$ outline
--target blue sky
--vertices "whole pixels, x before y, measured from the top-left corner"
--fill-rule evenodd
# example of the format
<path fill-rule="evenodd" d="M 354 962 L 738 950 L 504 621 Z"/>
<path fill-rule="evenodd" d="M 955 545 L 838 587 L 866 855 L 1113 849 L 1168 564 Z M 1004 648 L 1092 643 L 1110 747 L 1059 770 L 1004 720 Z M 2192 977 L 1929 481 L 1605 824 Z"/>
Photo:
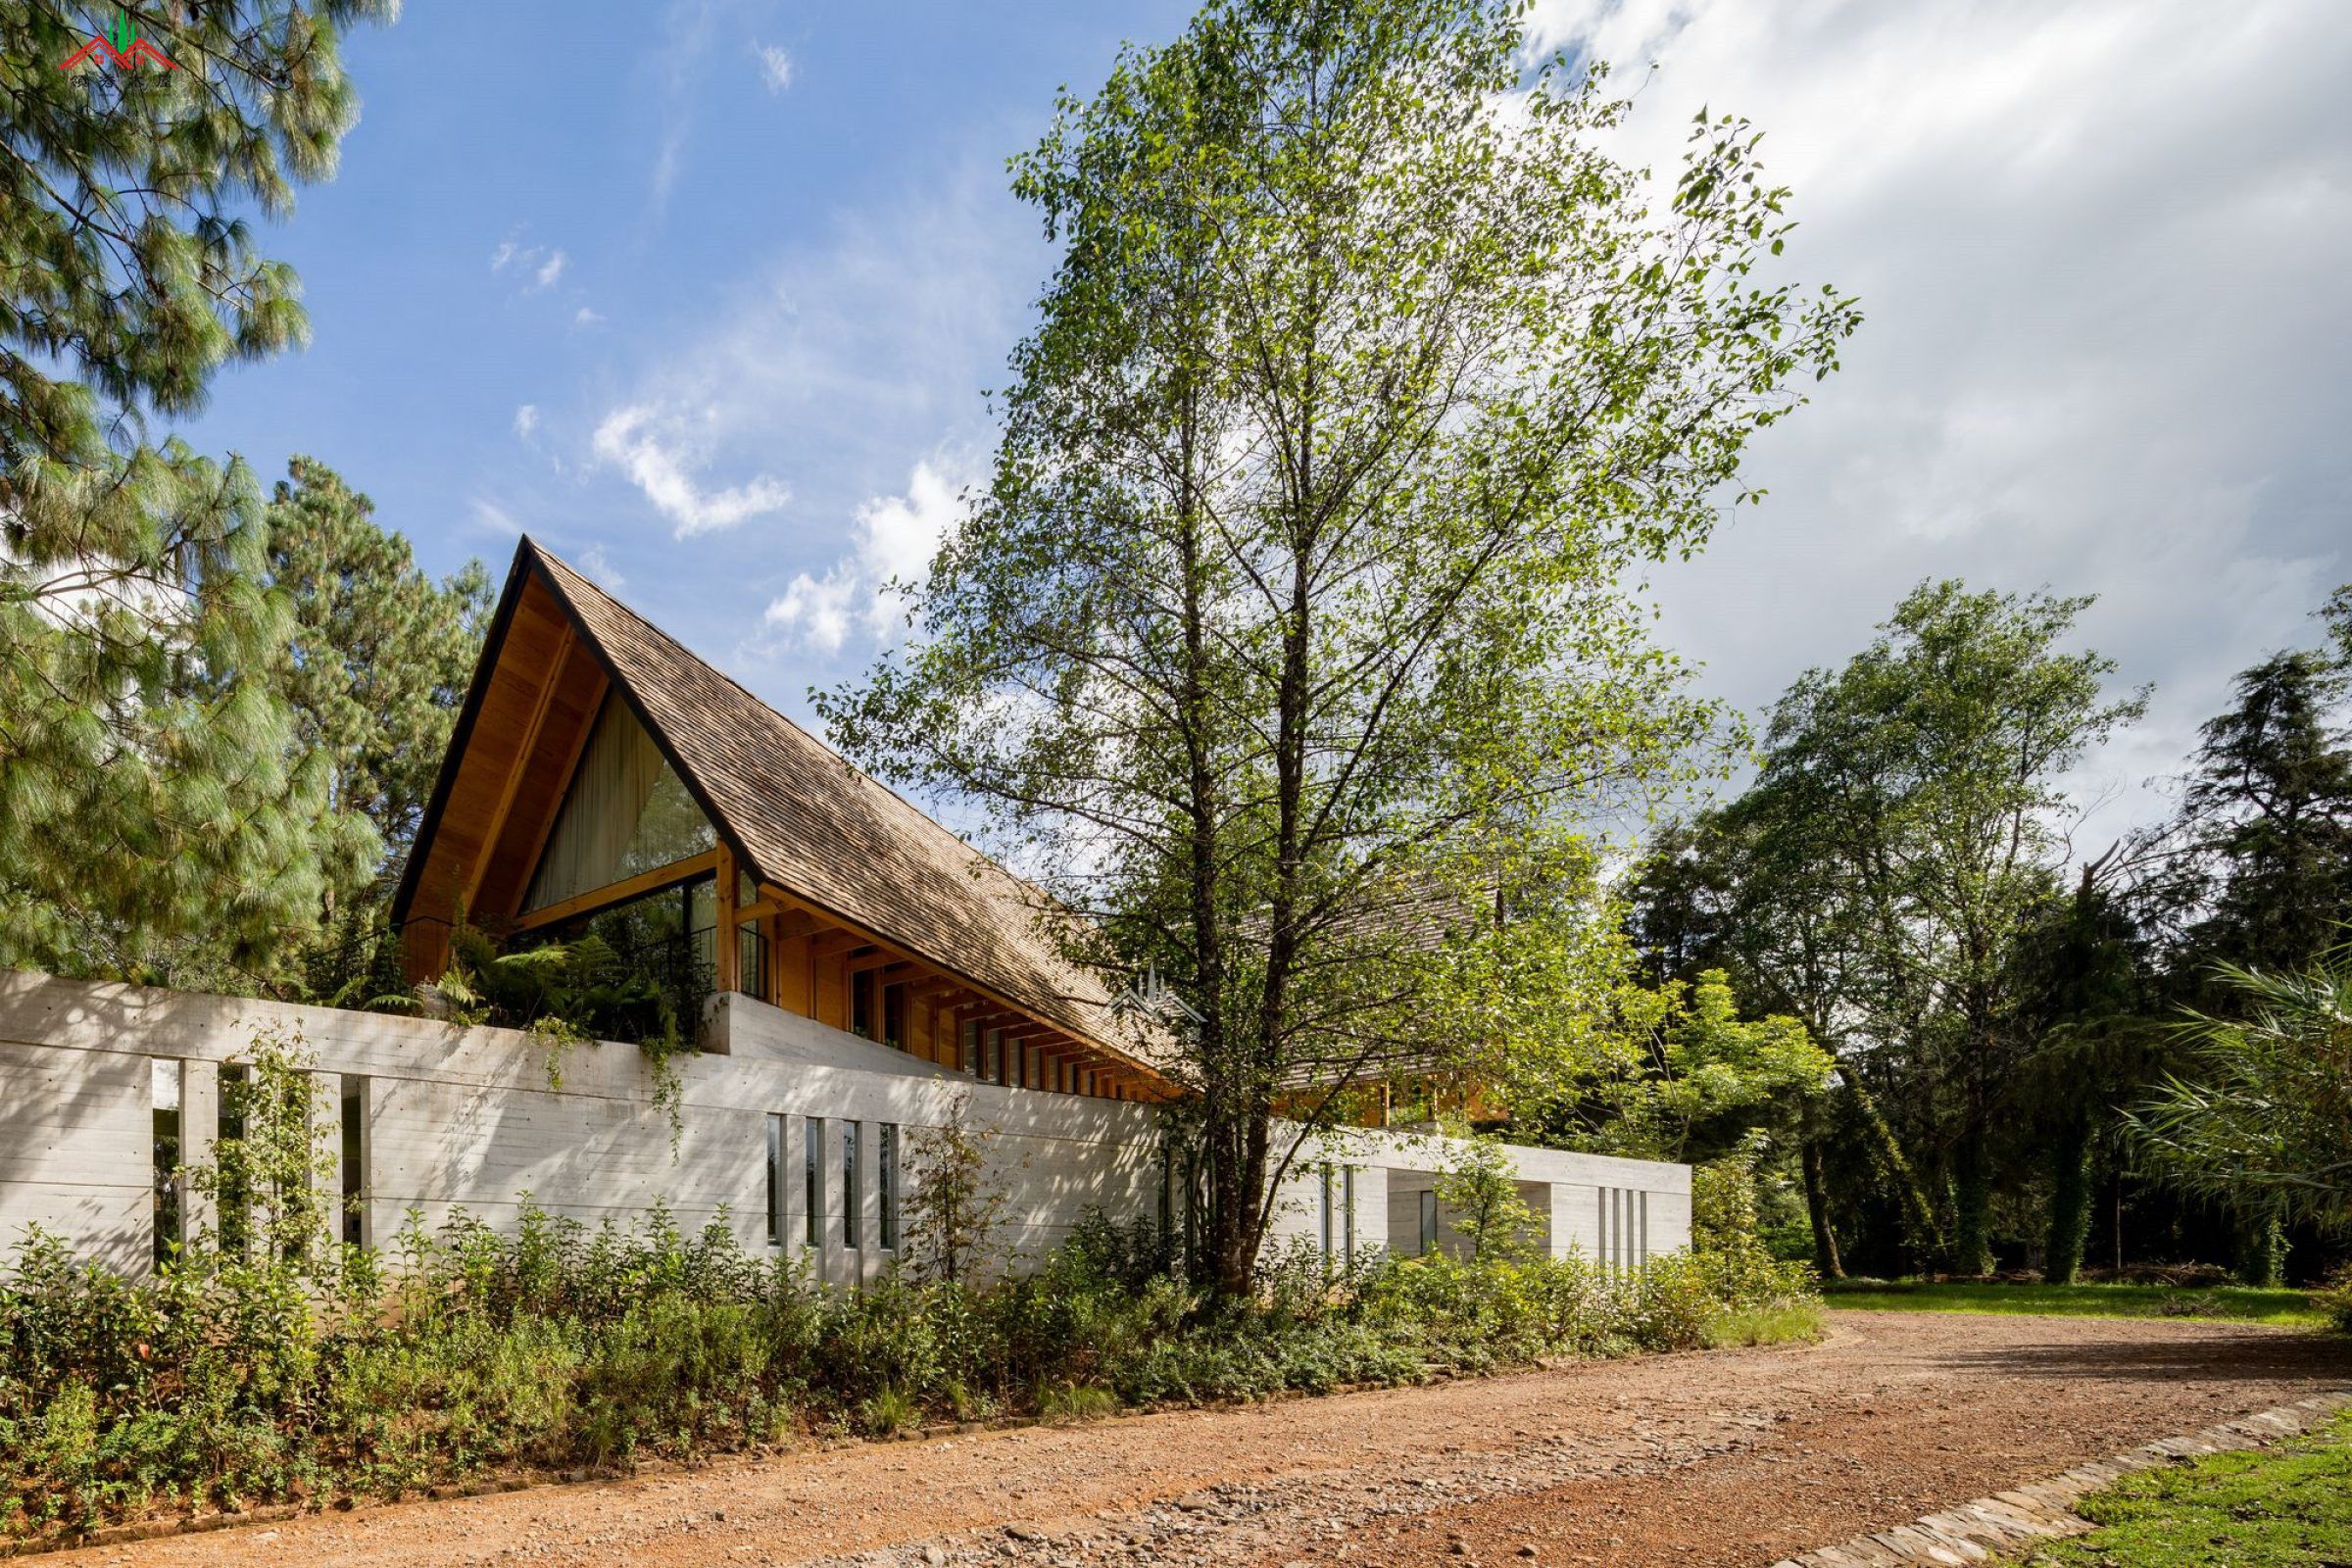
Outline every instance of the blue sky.
<path fill-rule="evenodd" d="M 696 0 L 639 7 L 413 1 L 400 24 L 357 33 L 348 54 L 367 105 L 333 184 L 313 188 L 267 243 L 304 275 L 316 337 L 308 352 L 227 373 L 190 438 L 275 474 L 294 451 L 339 466 L 439 571 L 477 554 L 502 568 L 519 529 L 538 535 L 786 710 L 866 664 L 890 630 L 879 583 L 919 565 L 992 444 L 985 401 L 1052 261 L 1032 217 L 1006 194 L 1003 161 L 1043 132 L 1058 85 L 1092 91 L 1123 40 L 1173 36 L 1189 6 L 1091 2 L 906 6 Z M 2352 122 L 2337 103 L 2352 71 L 2352 8 L 2332 0 L 1538 0 L 1544 37 L 1611 59 L 1639 95 L 1622 152 L 1665 168 L 1697 105 L 1744 113 L 1765 130 L 1768 167 L 1796 188 L 1796 268 L 1860 295 L 1869 318 L 1839 375 L 1755 451 L 1748 477 L 1770 489 L 1697 561 L 1654 579 L 1664 639 L 1704 664 L 1706 689 L 1752 712 L 1805 666 L 1842 660 L 1922 576 L 2100 595 L 2084 632 L 2157 693 L 2149 717 L 2076 779 L 2086 850 L 2162 805 L 2149 781 L 2174 765 L 2238 667 L 2310 638 L 2306 612 L 2352 572 Z"/>

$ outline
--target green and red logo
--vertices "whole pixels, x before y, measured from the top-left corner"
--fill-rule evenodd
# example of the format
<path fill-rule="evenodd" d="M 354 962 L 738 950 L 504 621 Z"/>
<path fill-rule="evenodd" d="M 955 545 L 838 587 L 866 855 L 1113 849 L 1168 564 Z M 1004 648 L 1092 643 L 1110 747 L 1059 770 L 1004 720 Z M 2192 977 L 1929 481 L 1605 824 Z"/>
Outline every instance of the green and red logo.
<path fill-rule="evenodd" d="M 59 70 L 69 70 L 102 52 L 122 70 L 134 70 L 141 60 L 152 61 L 168 69 L 178 70 L 176 64 L 146 40 L 138 36 L 135 24 L 124 10 L 119 9 L 113 22 L 105 32 L 93 35 L 87 43 L 60 64 Z"/>

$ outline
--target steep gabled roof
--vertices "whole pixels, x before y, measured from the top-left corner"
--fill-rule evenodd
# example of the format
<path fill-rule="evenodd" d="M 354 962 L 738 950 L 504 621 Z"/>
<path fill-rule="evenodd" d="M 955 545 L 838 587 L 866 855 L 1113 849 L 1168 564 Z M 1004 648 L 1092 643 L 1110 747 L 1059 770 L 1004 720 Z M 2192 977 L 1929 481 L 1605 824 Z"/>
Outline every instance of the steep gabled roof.
<path fill-rule="evenodd" d="M 755 879 L 783 890 L 1156 1075 L 1132 1027 L 1113 1014 L 1111 996 L 1095 973 L 1066 959 L 1044 926 L 1077 918 L 894 793 L 546 550 L 525 538 L 516 556 L 507 601 L 523 575 L 536 573 L 560 603 L 578 634 Z M 441 800 L 438 792 L 417 836 L 414 860 L 429 851 Z M 462 716 L 445 779 L 453 773 L 470 726 Z M 484 652 L 484 670 L 498 658 L 503 617 Z M 417 874 L 411 866 L 395 913 L 405 913 Z M 477 676 L 469 712 L 487 682 Z"/>

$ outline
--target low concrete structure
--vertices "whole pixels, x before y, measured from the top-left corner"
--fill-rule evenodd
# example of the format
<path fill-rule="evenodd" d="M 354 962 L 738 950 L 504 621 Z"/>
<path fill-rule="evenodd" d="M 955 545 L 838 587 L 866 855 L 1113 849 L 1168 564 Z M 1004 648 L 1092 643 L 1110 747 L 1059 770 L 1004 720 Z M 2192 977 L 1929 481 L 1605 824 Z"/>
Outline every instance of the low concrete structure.
<path fill-rule="evenodd" d="M 66 1238 L 80 1254 L 129 1272 L 150 1266 L 158 1220 L 157 1109 L 176 1108 L 182 1164 L 203 1165 L 220 1131 L 220 1072 L 265 1036 L 298 1044 L 317 1060 L 318 1118 L 336 1119 L 354 1167 L 334 1173 L 340 1190 L 356 1194 L 354 1239 L 387 1247 L 412 1211 L 433 1227 L 461 1208 L 495 1224 L 510 1222 L 524 1201 L 587 1223 L 631 1223 L 661 1204 L 689 1229 L 723 1215 L 747 1250 L 808 1250 L 820 1278 L 847 1284 L 890 1265 L 887 1163 L 906 1133 L 946 1122 L 960 1102 L 967 1126 L 986 1135 L 1009 1197 L 1000 1243 L 1016 1261 L 1053 1249 L 1090 1208 L 1122 1222 L 1175 1212 L 1159 1106 L 988 1083 L 737 993 L 712 998 L 704 1053 L 675 1059 L 680 1092 L 675 1137 L 648 1059 L 634 1046 L 590 1043 L 565 1050 L 552 1076 L 547 1047 L 527 1034 L 379 1014 L 0 973 L 0 1244 L 14 1246 L 30 1224 Z M 1446 1139 L 1392 1130 L 1336 1134 L 1285 1182 L 1275 1246 L 1302 1242 L 1342 1256 L 1380 1248 L 1410 1253 L 1458 1244 L 1434 1180 L 1453 1157 Z M 1689 1243 L 1689 1167 L 1518 1148 L 1510 1153 L 1547 1248 L 1630 1267 Z M 195 1193 L 167 1192 L 197 1219 Z"/>

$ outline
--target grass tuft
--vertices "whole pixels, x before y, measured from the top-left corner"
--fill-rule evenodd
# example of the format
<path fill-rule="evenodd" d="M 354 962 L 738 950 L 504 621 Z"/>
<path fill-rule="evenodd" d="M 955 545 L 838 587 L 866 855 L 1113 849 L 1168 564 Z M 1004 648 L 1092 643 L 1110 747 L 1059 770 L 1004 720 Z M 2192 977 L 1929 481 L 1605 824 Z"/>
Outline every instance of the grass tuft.
<path fill-rule="evenodd" d="M 1707 1349 L 1768 1346 L 1811 1341 L 1820 1338 L 1826 1324 L 1820 1304 L 1813 1302 L 1800 1303 L 1727 1312 L 1713 1320 L 1702 1331 L 1702 1341 Z"/>
<path fill-rule="evenodd" d="M 2210 1456 L 2190 1464 L 2141 1472 L 2081 1501 L 2077 1509 L 2101 1527 L 2093 1533 L 2040 1549 L 2029 1561 L 2036 1568 L 2317 1568 L 2352 1562 L 2352 1414 L 2316 1434 L 2265 1450 Z"/>
<path fill-rule="evenodd" d="M 2053 1286 L 2024 1283 L 1841 1281 L 1825 1283 L 1823 1290 L 1829 1305 L 1838 1309 L 1934 1311 L 2121 1318 L 2179 1318 L 2187 1320 L 2248 1322 L 2299 1328 L 2326 1327 L 2327 1317 L 2307 1292 L 2229 1286 L 2192 1288 L 2099 1284 Z"/>

